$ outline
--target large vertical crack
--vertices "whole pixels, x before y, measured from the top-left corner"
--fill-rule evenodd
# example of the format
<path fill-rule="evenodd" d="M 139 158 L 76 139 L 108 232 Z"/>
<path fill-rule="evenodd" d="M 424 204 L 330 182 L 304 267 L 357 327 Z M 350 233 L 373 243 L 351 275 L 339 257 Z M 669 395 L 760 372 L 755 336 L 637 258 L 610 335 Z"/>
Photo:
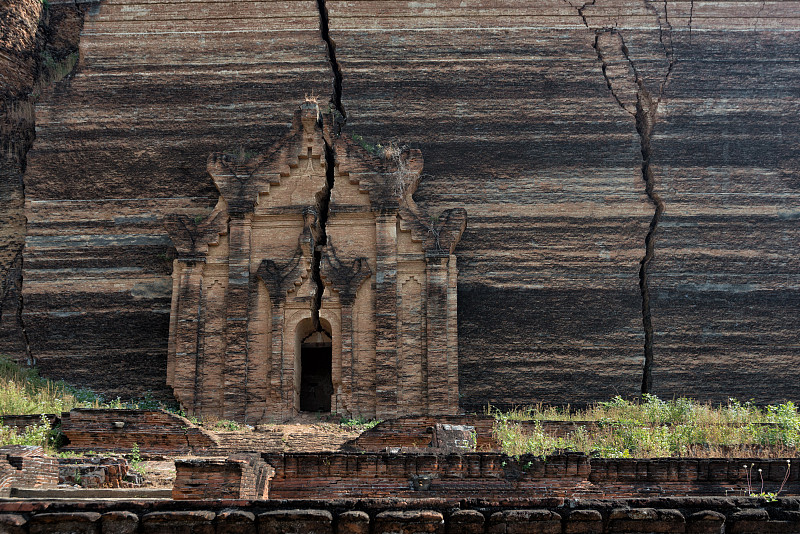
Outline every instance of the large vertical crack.
<path fill-rule="evenodd" d="M 335 165 L 335 154 L 331 144 L 326 138 L 325 143 L 326 183 L 322 190 L 316 194 L 316 208 L 317 214 L 316 231 L 312 233 L 313 244 L 311 276 L 316 289 L 312 299 L 311 309 L 314 331 L 323 331 L 320 319 L 320 311 L 322 304 L 322 299 L 325 287 L 321 275 L 321 264 L 323 251 L 327 243 L 327 222 L 330 205 L 331 193 L 334 185 Z"/>
<path fill-rule="evenodd" d="M 654 190 L 654 178 L 651 163 L 651 137 L 656 122 L 657 106 L 653 103 L 649 93 L 644 92 L 637 100 L 636 113 L 636 127 L 640 140 L 642 159 L 641 170 L 647 196 L 654 207 L 654 211 L 645 240 L 645 253 L 640 261 L 639 278 L 639 283 L 642 302 L 642 319 L 645 336 L 644 349 L 644 360 L 641 393 L 652 393 L 653 343 L 653 330 L 651 310 L 648 267 L 654 255 L 655 245 L 655 234 L 661 219 L 664 208 L 663 200 Z"/>
<path fill-rule="evenodd" d="M 568 0 L 563 0 L 576 10 L 586 28 L 594 31 L 593 45 L 608 89 L 619 106 L 633 117 L 640 143 L 641 161 L 641 172 L 646 194 L 654 209 L 645 239 L 645 252 L 639 263 L 639 285 L 641 300 L 642 323 L 645 337 L 641 389 L 641 393 L 651 393 L 653 385 L 653 343 L 654 337 L 651 310 L 651 296 L 649 284 L 649 266 L 655 254 L 655 237 L 665 206 L 662 199 L 655 189 L 655 179 L 651 164 L 652 152 L 651 144 L 653 132 L 656 124 L 659 105 L 674 68 L 674 52 L 667 0 L 663 0 L 663 16 L 654 3 L 648 0 L 643 0 L 645 8 L 654 15 L 658 26 L 659 40 L 667 65 L 663 75 L 659 82 L 655 97 L 646 85 L 644 79 L 625 42 L 624 36 L 617 27 L 592 28 L 587 17 L 586 10 L 595 5 L 596 0 L 584 3 L 579 8 Z M 633 78 L 633 85 L 625 86 L 626 78 L 614 78 L 609 72 L 609 56 L 618 53 L 628 65 Z M 601 38 L 610 38 L 618 42 L 618 46 L 604 52 Z M 631 96 L 631 102 L 626 101 Z"/>
<path fill-rule="evenodd" d="M 327 57 L 328 61 L 331 67 L 333 79 L 331 101 L 331 106 L 339 117 L 335 117 L 335 133 L 338 135 L 340 128 L 347 119 L 347 115 L 344 107 L 342 103 L 342 85 L 343 77 L 341 67 L 336 58 L 336 45 L 330 35 L 329 24 L 329 13 L 326 4 L 326 0 L 317 0 L 317 5 L 319 13 L 321 38 L 326 43 Z"/>
<path fill-rule="evenodd" d="M 338 136 L 347 118 L 346 112 L 342 103 L 342 70 L 336 58 L 336 45 L 330 35 L 329 24 L 329 15 L 325 0 L 317 0 L 320 24 L 320 35 L 326 46 L 328 60 L 332 73 L 332 92 L 329 106 L 334 116 L 329 128 L 322 124 L 323 132 L 326 172 L 326 183 L 322 190 L 316 195 L 316 204 L 315 208 L 317 212 L 316 231 L 312 233 L 313 244 L 311 276 L 315 289 L 311 304 L 312 323 L 315 331 L 323 331 L 320 319 L 320 312 L 325 286 L 321 276 L 321 264 L 323 251 L 327 243 L 327 224 L 330 206 L 331 195 L 335 181 L 336 156 L 334 145 L 334 137 Z"/>

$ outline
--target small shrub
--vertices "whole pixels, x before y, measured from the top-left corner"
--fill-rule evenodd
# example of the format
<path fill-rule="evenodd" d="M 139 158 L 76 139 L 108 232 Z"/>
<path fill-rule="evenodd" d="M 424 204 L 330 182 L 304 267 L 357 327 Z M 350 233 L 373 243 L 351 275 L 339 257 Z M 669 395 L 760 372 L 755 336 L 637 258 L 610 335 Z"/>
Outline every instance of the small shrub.
<path fill-rule="evenodd" d="M 140 454 L 140 450 L 138 444 L 134 443 L 131 449 L 130 456 L 130 468 L 135 472 L 143 476 L 145 475 L 146 469 L 144 465 Z"/>
<path fill-rule="evenodd" d="M 369 153 L 374 156 L 382 156 L 384 151 L 383 150 L 383 146 L 380 144 L 371 144 L 364 140 L 363 136 L 356 134 L 351 135 L 351 140 L 360 146 Z"/>
<path fill-rule="evenodd" d="M 359 415 L 354 417 L 342 417 L 339 422 L 340 426 L 348 430 L 354 430 L 365 431 L 370 429 L 379 424 L 382 420 L 370 420 Z"/>

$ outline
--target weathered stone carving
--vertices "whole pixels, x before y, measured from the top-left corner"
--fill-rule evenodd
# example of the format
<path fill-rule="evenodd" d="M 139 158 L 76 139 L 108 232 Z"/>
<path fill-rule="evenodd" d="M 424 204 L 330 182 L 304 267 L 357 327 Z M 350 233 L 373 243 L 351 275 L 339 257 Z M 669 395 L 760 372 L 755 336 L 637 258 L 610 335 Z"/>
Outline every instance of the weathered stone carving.
<path fill-rule="evenodd" d="M 446 414 L 458 411 L 458 358 L 456 314 L 457 267 L 453 252 L 466 225 L 466 211 L 451 208 L 435 218 L 423 212 L 413 200 L 423 163 L 420 151 L 391 149 L 375 157 L 345 136 L 333 136 L 331 115 L 320 113 L 316 102 L 306 101 L 295 114 L 291 131 L 266 154 L 245 161 L 216 153 L 209 158 L 208 169 L 220 193 L 218 205 L 204 222 L 172 217 L 166 223 L 178 253 L 174 265 L 167 382 L 185 409 L 193 415 L 210 415 L 252 422 L 285 419 L 310 406 L 343 414 L 385 418 L 405 414 Z M 319 285 L 324 287 L 320 305 L 317 293 Z"/>

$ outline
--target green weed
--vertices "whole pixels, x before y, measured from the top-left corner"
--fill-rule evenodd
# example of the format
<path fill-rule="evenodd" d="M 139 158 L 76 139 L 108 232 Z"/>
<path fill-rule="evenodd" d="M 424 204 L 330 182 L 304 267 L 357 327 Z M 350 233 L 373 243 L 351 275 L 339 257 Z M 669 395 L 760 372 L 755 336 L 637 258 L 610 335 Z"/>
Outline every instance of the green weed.
<path fill-rule="evenodd" d="M 356 134 L 351 135 L 351 140 L 360 146 L 366 151 L 372 155 L 377 156 L 383 155 L 384 147 L 380 144 L 372 144 L 364 140 L 363 136 Z"/>
<path fill-rule="evenodd" d="M 101 396 L 88 389 L 74 387 L 62 381 L 54 381 L 40 377 L 36 369 L 22 367 L 8 357 L 0 356 L 0 417 L 6 414 L 23 415 L 28 414 L 59 413 L 78 408 L 132 409 L 150 410 L 163 409 L 177 414 L 178 406 L 166 404 L 154 398 L 151 392 L 146 392 L 143 398 L 124 401 L 118 397 L 108 402 Z"/>
<path fill-rule="evenodd" d="M 130 456 L 130 469 L 138 473 L 144 477 L 146 470 L 142 460 L 139 447 L 137 443 L 133 443 L 129 456 Z"/>
<path fill-rule="evenodd" d="M 348 430 L 355 430 L 366 431 L 378 425 L 381 421 L 379 420 L 370 420 L 361 416 L 357 416 L 353 417 L 342 417 L 339 422 L 340 426 Z"/>

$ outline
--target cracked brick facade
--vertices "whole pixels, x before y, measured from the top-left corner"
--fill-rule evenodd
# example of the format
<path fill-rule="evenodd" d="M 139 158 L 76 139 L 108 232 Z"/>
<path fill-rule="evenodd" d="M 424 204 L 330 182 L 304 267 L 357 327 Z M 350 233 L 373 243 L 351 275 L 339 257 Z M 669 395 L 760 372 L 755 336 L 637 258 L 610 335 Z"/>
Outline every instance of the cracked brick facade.
<path fill-rule="evenodd" d="M 347 111 L 346 134 L 364 144 L 407 143 L 425 153 L 426 174 L 414 196 L 419 206 L 465 207 L 471 222 L 459 245 L 458 324 L 460 408 L 539 402 L 582 403 L 640 393 L 650 353 L 652 383 L 644 389 L 665 398 L 680 394 L 717 401 L 733 397 L 764 403 L 795 399 L 794 375 L 800 342 L 794 320 L 799 311 L 797 195 L 797 14 L 783 2 L 708 3 L 619 0 L 482 3 L 438 2 L 435 9 L 413 2 L 286 1 L 174 4 L 170 10 L 136 0 L 81 3 L 79 58 L 72 73 L 35 99 L 36 135 L 23 175 L 7 174 L 10 189 L 3 206 L 8 228 L 7 243 L 26 243 L 19 269 L 24 307 L 18 310 L 41 373 L 114 396 L 172 396 L 166 384 L 173 250 L 163 222 L 172 213 L 204 221 L 220 197 L 205 167 L 208 153 L 263 154 L 287 131 L 291 110 L 303 94 L 333 94 L 334 108 Z M 27 358 L 11 295 L 3 312 L 0 349 L 21 359 Z M 19 76 L 21 62 L 0 63 L 1 72 Z M 10 267 L 16 250 L 10 247 L 3 268 Z M 24 181 L 25 203 L 18 196 L 19 175 Z"/>

